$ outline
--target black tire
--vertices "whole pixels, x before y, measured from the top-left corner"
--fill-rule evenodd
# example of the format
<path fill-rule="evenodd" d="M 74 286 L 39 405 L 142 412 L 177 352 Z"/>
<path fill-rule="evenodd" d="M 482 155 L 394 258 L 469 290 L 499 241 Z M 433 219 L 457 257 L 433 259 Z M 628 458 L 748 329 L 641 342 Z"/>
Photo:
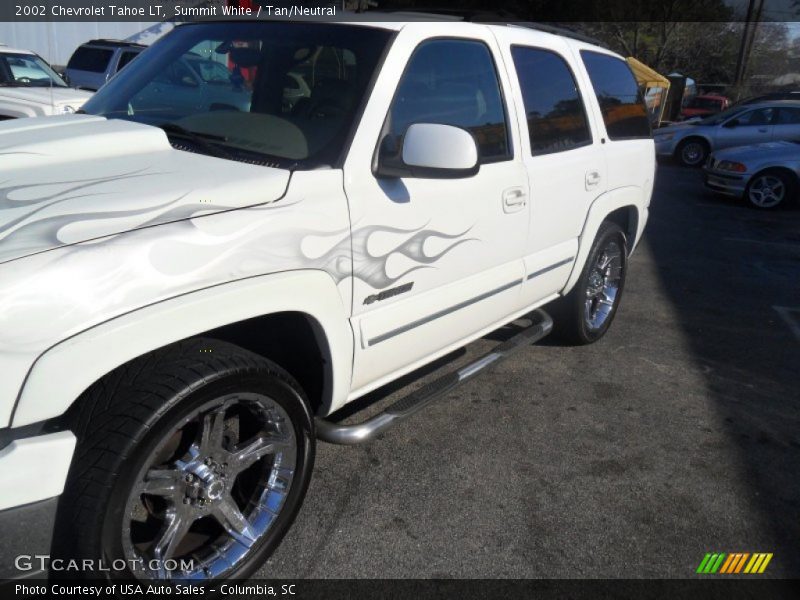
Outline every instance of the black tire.
<path fill-rule="evenodd" d="M 602 338 L 611 324 L 618 308 L 624 288 L 627 266 L 628 249 L 625 235 L 620 227 L 615 223 L 607 221 L 601 225 L 578 280 L 573 288 L 568 294 L 551 305 L 551 309 L 554 320 L 554 333 L 556 338 L 568 344 L 577 345 L 591 344 Z M 605 250 L 614 247 L 619 249 L 619 268 L 617 288 L 610 309 L 599 324 L 587 316 L 588 291 L 591 285 L 597 286 L 593 273 Z"/>
<path fill-rule="evenodd" d="M 692 168 L 702 167 L 708 157 L 710 150 L 708 143 L 701 138 L 693 137 L 685 139 L 681 142 L 676 149 L 675 154 L 676 159 L 681 165 Z"/>
<path fill-rule="evenodd" d="M 159 575 L 129 568 L 132 535 L 122 531 L 137 531 L 126 507 L 158 501 L 137 489 L 153 470 L 151 459 L 177 438 L 174 456 L 185 456 L 179 445 L 184 438 L 203 437 L 208 430 L 216 437 L 219 461 L 234 459 L 221 450 L 226 444 L 232 450 L 230 411 L 239 411 L 249 420 L 248 410 L 259 411 L 268 404 L 273 412 L 264 411 L 265 423 L 273 423 L 272 416 L 279 415 L 275 432 L 284 434 L 290 443 L 270 444 L 274 457 L 260 447 L 252 464 L 227 472 L 229 465 L 197 461 L 195 469 L 210 464 L 219 469 L 223 491 L 214 498 L 202 490 L 188 500 L 189 484 L 181 482 L 177 497 L 172 491 L 170 503 L 179 510 L 212 510 L 178 505 L 212 504 L 242 497 L 245 477 L 263 499 L 273 492 L 261 479 L 274 472 L 279 447 L 285 446 L 295 468 L 281 492 L 280 508 L 260 536 L 250 535 L 251 528 L 246 529 L 250 546 L 233 566 L 209 579 L 246 578 L 262 565 L 279 544 L 298 513 L 309 484 L 315 456 L 315 434 L 312 414 L 303 391 L 290 375 L 272 362 L 234 345 L 219 340 L 196 338 L 165 347 L 120 367 L 86 390 L 69 414 L 70 425 L 79 440 L 58 510 L 54 552 L 54 557 L 101 560 L 106 566 L 125 563 L 126 569 L 74 574 L 50 571 L 52 576 L 156 579 Z M 252 500 L 244 500 L 238 516 L 254 514 L 263 507 Z M 252 427 L 239 415 L 234 436 L 240 441 Z M 192 527 L 214 528 L 211 519 L 203 521 L 190 520 Z M 197 476 L 192 493 L 207 484 Z M 155 526 L 160 536 L 166 529 L 166 522 Z M 223 398 L 223 404 L 199 412 Z M 268 439 L 260 428 L 258 441 Z M 220 414 L 218 430 L 211 425 Z M 223 536 L 227 533 L 219 521 L 217 525 Z M 176 468 L 179 480 L 183 472 Z"/>
<path fill-rule="evenodd" d="M 773 169 L 758 173 L 751 178 L 747 185 L 744 195 L 744 199 L 749 207 L 759 210 L 773 210 L 786 207 L 792 202 L 798 200 L 798 183 L 796 177 L 785 171 Z M 774 190 L 770 190 L 770 196 L 764 196 L 765 189 L 769 187 L 771 182 Z"/>

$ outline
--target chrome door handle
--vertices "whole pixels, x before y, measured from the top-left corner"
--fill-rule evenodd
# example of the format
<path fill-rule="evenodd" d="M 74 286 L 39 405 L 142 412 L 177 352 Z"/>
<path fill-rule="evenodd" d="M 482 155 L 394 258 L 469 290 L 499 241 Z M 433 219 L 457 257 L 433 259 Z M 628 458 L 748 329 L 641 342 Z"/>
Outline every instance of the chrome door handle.
<path fill-rule="evenodd" d="M 505 212 L 512 212 L 520 209 L 526 205 L 526 194 L 524 189 L 519 187 L 506 189 L 503 193 L 503 205 Z"/>

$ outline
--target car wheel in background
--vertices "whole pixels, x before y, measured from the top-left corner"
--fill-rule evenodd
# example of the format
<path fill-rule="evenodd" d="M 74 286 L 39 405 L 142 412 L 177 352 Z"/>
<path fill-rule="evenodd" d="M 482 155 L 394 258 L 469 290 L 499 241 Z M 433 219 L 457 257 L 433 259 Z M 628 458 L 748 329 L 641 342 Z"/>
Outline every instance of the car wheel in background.
<path fill-rule="evenodd" d="M 554 321 L 554 332 L 559 339 L 571 344 L 580 345 L 592 343 L 600 339 L 607 332 L 619 305 L 625 282 L 628 250 L 625 236 L 621 228 L 615 223 L 606 221 L 601 225 L 578 281 L 570 292 L 552 305 Z"/>
<path fill-rule="evenodd" d="M 789 199 L 795 197 L 797 189 L 796 182 L 789 174 L 774 170 L 759 173 L 752 178 L 746 188 L 744 197 L 751 207 L 759 209 L 774 209 L 787 204 Z"/>
<path fill-rule="evenodd" d="M 101 573 L 80 573 L 81 578 L 103 576 L 144 579 L 222 579 L 246 577 L 263 564 L 282 539 L 297 514 L 309 484 L 315 450 L 313 418 L 302 390 L 289 374 L 266 359 L 226 342 L 198 338 L 175 344 L 123 365 L 88 389 L 78 402 L 71 425 L 79 441 L 59 508 L 56 535 L 62 546 L 55 549 L 56 557 L 101 560 L 107 565 L 125 565 L 124 569 Z"/>
<path fill-rule="evenodd" d="M 682 165 L 690 167 L 698 167 L 702 165 L 708 157 L 709 149 L 708 143 L 699 138 L 690 138 L 681 142 L 676 151 L 676 156 L 678 160 Z"/>

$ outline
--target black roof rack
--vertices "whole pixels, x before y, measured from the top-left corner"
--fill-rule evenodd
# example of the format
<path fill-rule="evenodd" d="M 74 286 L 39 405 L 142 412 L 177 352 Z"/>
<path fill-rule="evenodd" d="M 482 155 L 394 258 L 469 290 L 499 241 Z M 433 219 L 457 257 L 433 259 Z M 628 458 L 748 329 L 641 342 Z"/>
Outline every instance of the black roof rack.
<path fill-rule="evenodd" d="M 116 47 L 147 47 L 144 45 L 139 43 L 128 41 L 113 39 L 92 39 L 84 44 L 102 45 Z"/>
<path fill-rule="evenodd" d="M 420 7 L 413 10 L 403 9 L 382 8 L 365 11 L 371 13 L 380 13 L 415 16 L 421 19 L 459 20 L 469 22 L 494 24 L 527 28 L 565 37 L 602 47 L 607 48 L 606 44 L 596 39 L 563 27 L 550 24 L 518 20 L 514 14 L 504 10 L 496 12 L 464 9 L 465 10 L 435 7 L 429 8 Z"/>

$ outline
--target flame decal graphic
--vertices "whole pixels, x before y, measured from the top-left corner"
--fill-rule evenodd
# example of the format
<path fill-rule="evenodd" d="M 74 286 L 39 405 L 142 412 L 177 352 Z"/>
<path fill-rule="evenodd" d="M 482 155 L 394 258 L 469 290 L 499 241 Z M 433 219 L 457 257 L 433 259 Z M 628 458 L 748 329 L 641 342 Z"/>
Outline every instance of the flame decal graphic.
<path fill-rule="evenodd" d="M 478 241 L 477 238 L 462 238 L 470 231 L 471 227 L 460 233 L 448 234 L 434 230 L 421 228 L 412 230 L 379 226 L 368 226 L 353 230 L 352 241 L 353 271 L 349 271 L 349 258 L 351 251 L 351 239 L 346 237 L 319 259 L 326 270 L 333 274 L 338 283 L 351 274 L 376 289 L 382 289 L 394 283 L 414 271 L 425 268 L 430 268 L 434 263 L 460 245 L 472 241 Z M 413 234 L 409 238 L 382 254 L 373 254 L 369 252 L 368 247 L 371 236 L 384 233 L 395 234 Z M 388 276 L 387 266 L 390 256 L 400 254 L 418 263 L 396 276 Z M 426 254 L 424 250 L 425 243 L 433 239 L 456 240 L 435 254 Z"/>

